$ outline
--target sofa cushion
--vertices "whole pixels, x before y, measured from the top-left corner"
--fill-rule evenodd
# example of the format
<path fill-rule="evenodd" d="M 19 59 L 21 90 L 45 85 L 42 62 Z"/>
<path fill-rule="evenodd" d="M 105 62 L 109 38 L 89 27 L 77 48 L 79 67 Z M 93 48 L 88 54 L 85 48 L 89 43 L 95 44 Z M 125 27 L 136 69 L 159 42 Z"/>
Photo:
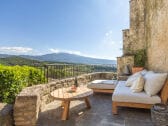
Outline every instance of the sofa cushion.
<path fill-rule="evenodd" d="M 145 76 L 145 84 L 144 89 L 146 93 L 150 96 L 155 95 L 158 93 L 159 93 L 159 92 L 162 88 L 167 77 L 167 73 L 147 73 Z"/>
<path fill-rule="evenodd" d="M 137 103 L 152 104 L 159 103 L 161 102 L 161 98 L 157 95 L 151 97 L 144 92 L 144 91 L 137 93 L 133 93 L 130 88 L 125 86 L 125 81 L 119 81 L 113 93 L 112 97 L 112 101 L 121 102 L 128 102 Z"/>
<path fill-rule="evenodd" d="M 131 87 L 133 83 L 137 78 L 138 77 L 141 75 L 144 76 L 148 71 L 144 69 L 144 70 L 137 72 L 130 76 L 126 82 L 126 86 L 130 87 L 130 85 Z"/>
<path fill-rule="evenodd" d="M 92 81 L 91 83 L 89 83 L 87 87 L 93 89 L 115 89 L 116 86 L 118 81 L 116 80 L 96 80 Z"/>
<path fill-rule="evenodd" d="M 125 84 L 125 86 L 129 87 L 132 86 L 133 83 L 137 78 L 138 77 L 142 74 L 139 72 L 138 72 L 134 74 L 129 77 Z"/>
<path fill-rule="evenodd" d="M 136 77 L 138 78 L 134 81 L 132 86 L 131 87 L 132 92 L 139 92 L 143 91 L 144 86 L 145 82 L 145 81 L 142 75 L 138 76 L 140 77 Z"/>

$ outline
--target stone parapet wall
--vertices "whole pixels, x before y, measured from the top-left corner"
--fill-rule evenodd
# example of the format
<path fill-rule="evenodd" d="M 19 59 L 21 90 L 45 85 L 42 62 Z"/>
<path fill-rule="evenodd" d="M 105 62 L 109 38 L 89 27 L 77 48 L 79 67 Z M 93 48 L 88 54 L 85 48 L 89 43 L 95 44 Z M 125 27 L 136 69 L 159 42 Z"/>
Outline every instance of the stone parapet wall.
<path fill-rule="evenodd" d="M 35 126 L 37 121 L 39 112 L 43 111 L 46 105 L 54 100 L 50 95 L 50 93 L 56 89 L 67 86 L 70 86 L 74 84 L 75 78 L 67 78 L 65 79 L 52 81 L 47 84 L 43 84 L 25 88 L 20 93 L 16 98 L 14 108 L 14 115 L 15 125 L 18 126 Z M 108 72 L 104 72 L 106 73 L 94 73 L 82 75 L 77 77 L 78 83 L 79 84 L 87 84 L 91 81 L 97 79 L 112 79 L 114 75 L 115 77 L 116 75 L 116 73 Z"/>

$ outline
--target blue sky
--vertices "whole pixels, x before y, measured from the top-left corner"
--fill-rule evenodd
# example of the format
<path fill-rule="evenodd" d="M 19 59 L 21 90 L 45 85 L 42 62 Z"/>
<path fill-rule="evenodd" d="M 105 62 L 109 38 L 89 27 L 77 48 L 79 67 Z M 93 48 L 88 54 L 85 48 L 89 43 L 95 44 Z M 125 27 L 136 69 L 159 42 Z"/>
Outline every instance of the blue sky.
<path fill-rule="evenodd" d="M 126 29 L 129 28 L 129 0 L 1 0 L 0 3 L 0 53 L 15 54 L 21 54 L 38 55 L 50 53 L 66 52 L 86 56 L 100 58 L 110 59 L 114 59 L 122 54 L 122 29 Z"/>

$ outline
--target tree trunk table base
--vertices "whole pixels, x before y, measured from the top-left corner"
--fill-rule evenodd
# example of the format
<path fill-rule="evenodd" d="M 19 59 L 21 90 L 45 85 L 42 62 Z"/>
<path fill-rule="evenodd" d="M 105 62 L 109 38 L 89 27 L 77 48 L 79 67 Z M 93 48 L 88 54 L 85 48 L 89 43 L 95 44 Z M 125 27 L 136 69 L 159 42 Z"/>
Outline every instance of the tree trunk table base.
<path fill-rule="evenodd" d="M 62 88 L 58 89 L 52 92 L 51 91 L 51 96 L 57 100 L 61 100 L 62 101 L 61 105 L 63 109 L 62 115 L 61 118 L 63 120 L 67 120 L 69 116 L 69 111 L 70 103 L 71 101 L 80 100 L 84 100 L 87 108 L 90 109 L 91 107 L 90 102 L 88 97 L 93 94 L 93 91 L 91 89 L 87 88 L 87 85 L 83 85 L 76 88 L 78 89 L 76 91 L 72 91 L 71 88 L 72 87 Z"/>

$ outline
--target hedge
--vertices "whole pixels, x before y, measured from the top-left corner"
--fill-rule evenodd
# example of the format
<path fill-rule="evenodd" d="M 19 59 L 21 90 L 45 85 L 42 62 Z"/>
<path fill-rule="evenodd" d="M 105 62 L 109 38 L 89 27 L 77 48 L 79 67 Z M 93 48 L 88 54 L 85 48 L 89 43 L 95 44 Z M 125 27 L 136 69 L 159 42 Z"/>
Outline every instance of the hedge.
<path fill-rule="evenodd" d="M 33 67 L 23 66 L 8 66 L 0 65 L 0 101 L 7 103 L 13 103 L 17 94 L 25 87 L 41 83 L 45 82 L 45 80 L 44 73 L 39 69 Z"/>

